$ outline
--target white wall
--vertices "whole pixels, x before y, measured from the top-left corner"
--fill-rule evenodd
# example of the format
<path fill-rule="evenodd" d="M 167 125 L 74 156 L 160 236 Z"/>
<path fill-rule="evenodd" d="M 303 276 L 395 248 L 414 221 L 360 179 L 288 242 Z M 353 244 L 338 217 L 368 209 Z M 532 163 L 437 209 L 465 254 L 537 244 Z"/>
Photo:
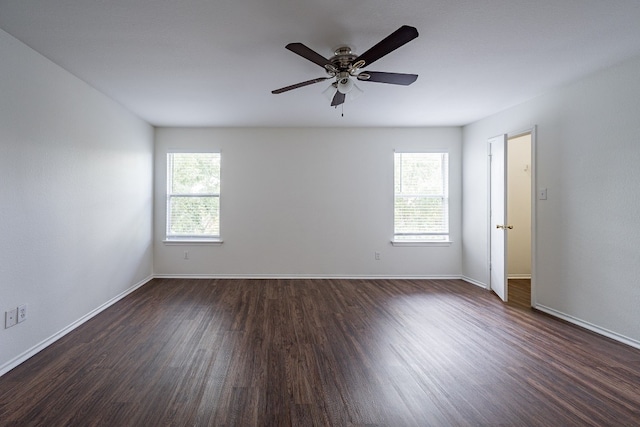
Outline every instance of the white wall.
<path fill-rule="evenodd" d="M 81 318 L 152 275 L 152 189 L 153 129 L 99 93 L 4 32 L 0 31 L 0 224 L 0 312 L 2 316 L 0 331 L 0 374 L 5 372 L 28 354 Z M 28 320 L 9 329 L 4 329 L 4 311 L 24 303 L 28 304 Z"/>
<path fill-rule="evenodd" d="M 460 231 L 460 160 L 461 128 L 406 129 L 181 129 L 165 128 L 156 130 L 155 215 L 155 274 L 163 276 L 243 276 L 247 277 L 338 276 L 346 277 L 381 276 L 459 277 L 461 272 L 460 257 L 461 238 Z M 451 233 L 453 244 L 439 247 L 394 247 L 390 243 L 393 232 L 393 149 L 414 150 L 444 149 L 450 152 Z M 222 154 L 221 187 L 221 232 L 224 243 L 218 246 L 202 245 L 167 245 L 162 242 L 165 227 L 166 151 L 171 148 L 220 150 Z M 376 250 L 382 255 L 378 262 L 373 258 Z M 184 260 L 184 251 L 189 251 L 189 260 Z"/>
<path fill-rule="evenodd" d="M 537 125 L 537 188 L 548 188 L 548 200 L 536 202 L 536 265 L 533 274 L 535 282 L 535 303 L 538 307 L 603 332 L 611 331 L 613 336 L 640 346 L 640 287 L 637 282 L 640 275 L 640 200 L 639 196 L 640 167 L 640 58 L 603 71 L 563 88 L 465 127 L 463 131 L 463 275 L 480 283 L 487 283 L 487 183 L 486 139 L 496 134 L 520 131 Z"/>
<path fill-rule="evenodd" d="M 507 223 L 515 227 L 507 232 L 507 272 L 509 278 L 528 278 L 531 274 L 531 134 L 508 139 L 507 162 Z"/>

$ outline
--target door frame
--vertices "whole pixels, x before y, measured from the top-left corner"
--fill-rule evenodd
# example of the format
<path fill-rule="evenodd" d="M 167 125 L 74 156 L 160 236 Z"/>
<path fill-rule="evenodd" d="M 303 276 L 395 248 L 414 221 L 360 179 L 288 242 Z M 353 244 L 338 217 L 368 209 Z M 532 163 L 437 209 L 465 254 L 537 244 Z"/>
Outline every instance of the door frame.
<path fill-rule="evenodd" d="M 537 193 L 537 126 L 534 125 L 530 128 L 506 133 L 507 140 L 530 134 L 531 136 L 531 152 L 530 156 L 531 160 L 531 300 L 530 304 L 533 309 L 537 304 L 536 284 L 537 270 L 537 235 L 536 231 Z M 491 290 L 491 273 L 490 271 L 491 259 L 491 176 L 490 137 L 487 140 L 487 256 L 487 267 L 488 289 Z M 507 261 L 507 253 L 505 250 L 505 266 Z M 505 165 L 505 172 L 507 169 L 508 165 Z M 506 276 L 504 280 L 509 280 Z"/>

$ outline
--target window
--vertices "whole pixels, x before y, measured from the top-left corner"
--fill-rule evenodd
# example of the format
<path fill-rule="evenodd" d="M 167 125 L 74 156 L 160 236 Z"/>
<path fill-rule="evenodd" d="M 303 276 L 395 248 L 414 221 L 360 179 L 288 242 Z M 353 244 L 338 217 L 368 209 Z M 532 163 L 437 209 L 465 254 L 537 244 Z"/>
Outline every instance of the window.
<path fill-rule="evenodd" d="M 220 240 L 220 153 L 167 153 L 167 221 L 166 236 L 167 240 Z"/>
<path fill-rule="evenodd" d="M 448 182 L 448 153 L 394 153 L 394 242 L 449 242 Z"/>

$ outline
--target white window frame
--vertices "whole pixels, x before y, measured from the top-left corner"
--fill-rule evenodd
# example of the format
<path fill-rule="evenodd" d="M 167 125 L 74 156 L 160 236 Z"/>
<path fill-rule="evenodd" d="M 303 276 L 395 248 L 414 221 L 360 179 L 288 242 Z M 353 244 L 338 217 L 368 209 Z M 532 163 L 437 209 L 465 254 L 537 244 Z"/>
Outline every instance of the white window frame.
<path fill-rule="evenodd" d="M 220 175 L 222 167 L 222 157 L 220 151 L 183 150 L 172 150 L 167 152 L 166 159 L 166 187 L 165 230 L 165 238 L 164 243 L 169 244 L 221 244 L 223 241 L 221 237 L 221 197 L 220 195 L 221 189 L 219 188 L 217 193 L 172 193 L 172 156 L 175 154 L 218 154 L 220 163 Z M 170 211 L 171 207 L 171 199 L 181 197 L 203 197 L 218 198 L 218 235 L 192 234 L 170 234 L 171 223 L 170 225 L 171 217 Z M 221 181 L 221 175 L 217 178 Z"/>
<path fill-rule="evenodd" d="M 423 151 L 394 151 L 393 175 L 394 179 L 393 188 L 393 236 L 391 243 L 395 246 L 447 246 L 451 244 L 450 235 L 451 231 L 450 226 L 450 199 L 449 195 L 450 175 L 449 171 L 450 157 L 448 150 L 425 150 Z M 396 155 L 402 155 L 405 154 L 427 154 L 442 155 L 446 156 L 446 167 L 442 169 L 444 186 L 441 194 L 415 194 L 400 195 L 407 197 L 426 197 L 433 198 L 435 197 L 443 199 L 447 206 L 446 210 L 447 214 L 445 219 L 446 223 L 446 232 L 427 233 L 416 231 L 412 232 L 398 233 L 396 229 L 396 199 L 399 195 L 396 192 L 396 184 L 395 179 L 396 175 L 395 164 Z M 403 236 L 413 236 L 418 237 L 413 239 L 403 239 Z M 441 236 L 440 240 L 434 237 Z"/>

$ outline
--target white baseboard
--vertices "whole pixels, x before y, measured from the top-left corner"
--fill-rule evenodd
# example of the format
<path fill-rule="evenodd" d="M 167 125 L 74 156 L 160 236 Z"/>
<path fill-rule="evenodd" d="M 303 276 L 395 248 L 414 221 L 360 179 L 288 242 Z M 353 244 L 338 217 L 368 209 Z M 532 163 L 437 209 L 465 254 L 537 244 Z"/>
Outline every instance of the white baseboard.
<path fill-rule="evenodd" d="M 537 304 L 533 308 L 581 327 L 614 340 L 630 346 L 636 348 L 640 349 L 640 341 L 635 340 L 598 326 L 569 315 L 546 306 Z"/>
<path fill-rule="evenodd" d="M 0 366 L 0 377 L 33 356 L 53 343 L 69 333 L 100 313 L 126 296 L 147 283 L 153 279 L 153 275 L 148 277 L 139 282 L 85 315 L 71 324 L 61 330 L 8 362 Z"/>
<path fill-rule="evenodd" d="M 469 283 L 482 288 L 485 289 L 489 289 L 488 285 L 470 278 L 465 276 L 462 276 L 461 279 Z"/>
<path fill-rule="evenodd" d="M 453 280 L 462 279 L 461 275 L 433 275 L 415 276 L 375 275 L 337 275 L 295 274 L 156 274 L 153 278 L 168 279 L 333 279 L 356 280 Z"/>
<path fill-rule="evenodd" d="M 531 274 L 509 274 L 508 277 L 508 279 L 531 279 Z"/>

